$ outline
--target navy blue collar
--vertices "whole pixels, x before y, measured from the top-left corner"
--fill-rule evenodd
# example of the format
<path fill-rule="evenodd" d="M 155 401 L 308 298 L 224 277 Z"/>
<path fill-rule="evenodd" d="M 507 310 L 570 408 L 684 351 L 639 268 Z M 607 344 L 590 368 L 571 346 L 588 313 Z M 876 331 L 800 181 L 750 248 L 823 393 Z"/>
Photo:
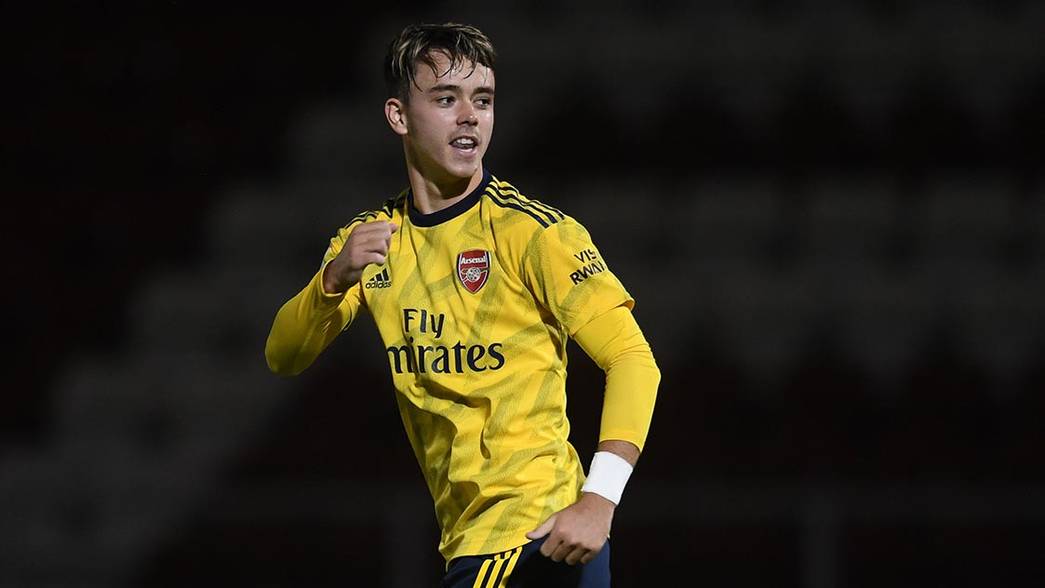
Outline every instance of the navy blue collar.
<path fill-rule="evenodd" d="M 416 209 L 413 198 L 412 190 L 408 190 L 409 219 L 411 224 L 422 227 L 431 227 L 443 223 L 456 217 L 470 209 L 478 202 L 492 178 L 491 172 L 484 168 L 482 181 L 472 192 L 454 204 L 444 209 L 428 214 L 423 214 Z"/>

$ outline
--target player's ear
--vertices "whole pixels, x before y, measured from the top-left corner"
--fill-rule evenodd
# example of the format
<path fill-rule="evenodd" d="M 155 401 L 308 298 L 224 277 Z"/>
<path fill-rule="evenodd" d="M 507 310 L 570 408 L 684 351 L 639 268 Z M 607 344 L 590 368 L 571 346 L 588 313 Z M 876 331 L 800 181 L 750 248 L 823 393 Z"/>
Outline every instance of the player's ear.
<path fill-rule="evenodd" d="M 404 104 L 397 98 L 389 98 L 385 104 L 385 113 L 386 119 L 392 130 L 399 135 L 407 135 L 406 115 Z"/>

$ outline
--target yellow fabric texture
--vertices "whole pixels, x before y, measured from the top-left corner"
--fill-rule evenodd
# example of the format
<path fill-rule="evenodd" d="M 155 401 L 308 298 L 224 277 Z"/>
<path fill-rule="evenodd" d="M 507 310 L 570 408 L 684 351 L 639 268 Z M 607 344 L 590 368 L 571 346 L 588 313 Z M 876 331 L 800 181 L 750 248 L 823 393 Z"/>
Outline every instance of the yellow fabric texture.
<path fill-rule="evenodd" d="M 321 268 L 300 293 L 285 304 L 277 314 L 266 345 L 266 361 L 273 372 L 286 375 L 297 375 L 308 367 L 315 359 L 354 318 L 363 303 L 359 293 L 360 283 L 343 293 L 328 294 L 322 289 L 323 273 L 330 260 L 324 260 Z"/>
<path fill-rule="evenodd" d="M 584 326 L 573 336 L 580 346 L 606 374 L 605 396 L 600 427 L 599 441 L 614 440 L 628 441 L 643 449 L 648 433 L 653 413 L 660 377 L 660 373 L 649 345 L 629 309 L 622 306 L 600 315 Z"/>
<path fill-rule="evenodd" d="M 568 336 L 615 307 L 631 307 L 634 301 L 608 267 L 584 227 L 565 213 L 522 195 L 509 184 L 487 175 L 477 190 L 442 214 L 422 215 L 413 210 L 405 192 L 378 210 L 361 214 L 332 237 L 322 264 L 334 259 L 359 223 L 390 220 L 397 224 L 385 265 L 367 265 L 360 281 L 346 293 L 330 295 L 322 291 L 322 268 L 305 288 L 279 310 L 267 343 L 265 356 L 274 372 L 293 375 L 308 367 L 325 347 L 366 307 L 373 316 L 386 350 L 401 419 L 430 491 L 441 530 L 440 551 L 445 558 L 501 552 L 529 542 L 524 534 L 576 500 L 585 476 L 575 449 L 568 443 L 569 423 L 566 417 L 566 344 Z"/>

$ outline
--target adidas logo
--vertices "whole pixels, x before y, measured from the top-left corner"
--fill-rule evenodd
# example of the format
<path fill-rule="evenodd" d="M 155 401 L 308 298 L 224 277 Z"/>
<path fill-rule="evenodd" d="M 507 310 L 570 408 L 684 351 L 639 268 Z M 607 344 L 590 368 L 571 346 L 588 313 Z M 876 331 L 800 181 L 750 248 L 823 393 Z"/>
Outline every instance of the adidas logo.
<path fill-rule="evenodd" d="M 372 277 L 366 282 L 364 287 L 367 289 L 380 288 L 387 288 L 391 286 L 391 282 L 387 268 L 384 268 L 382 271 Z"/>

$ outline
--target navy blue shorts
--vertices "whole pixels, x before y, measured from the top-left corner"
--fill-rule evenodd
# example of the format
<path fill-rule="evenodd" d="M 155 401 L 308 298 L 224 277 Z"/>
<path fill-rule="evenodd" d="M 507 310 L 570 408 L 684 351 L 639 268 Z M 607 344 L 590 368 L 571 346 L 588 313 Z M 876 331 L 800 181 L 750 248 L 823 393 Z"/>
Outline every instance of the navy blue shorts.
<path fill-rule="evenodd" d="M 466 556 L 453 559 L 443 580 L 441 588 L 608 588 L 610 584 L 610 545 L 608 540 L 596 557 L 587 564 L 571 566 L 563 562 L 555 562 L 541 554 L 539 550 L 546 537 L 505 552 L 480 556 Z"/>

